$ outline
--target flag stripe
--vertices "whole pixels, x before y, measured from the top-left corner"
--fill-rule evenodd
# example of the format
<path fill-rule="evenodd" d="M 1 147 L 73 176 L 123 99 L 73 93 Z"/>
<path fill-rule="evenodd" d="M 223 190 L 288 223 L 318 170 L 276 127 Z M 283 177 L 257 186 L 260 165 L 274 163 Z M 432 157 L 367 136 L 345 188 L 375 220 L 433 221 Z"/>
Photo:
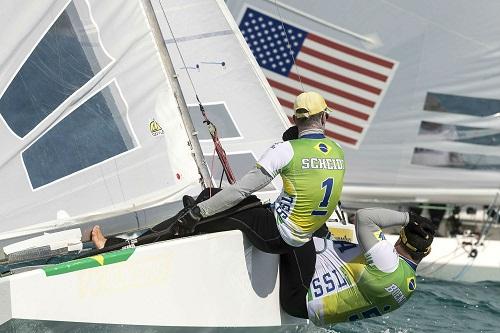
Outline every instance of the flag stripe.
<path fill-rule="evenodd" d="M 326 39 L 317 35 L 310 33 L 309 32 L 307 38 L 337 50 L 358 58 L 368 61 L 387 68 L 392 70 L 394 63 L 376 57 L 359 51 L 337 43 L 331 40 Z"/>
<path fill-rule="evenodd" d="M 368 120 L 370 116 L 366 114 L 355 110 L 350 108 L 331 101 L 327 101 L 328 105 L 335 110 L 348 114 L 363 120 Z"/>
<path fill-rule="evenodd" d="M 347 62 L 330 56 L 320 52 L 312 49 L 306 46 L 302 46 L 301 52 L 305 53 L 318 58 L 325 61 L 339 66 L 353 71 L 358 73 L 372 78 L 384 82 L 386 82 L 388 78 L 387 76 L 376 72 Z"/>
<path fill-rule="evenodd" d="M 352 116 L 364 120 L 369 120 L 369 115 L 340 104 L 330 101 L 326 99 L 327 104 L 336 111 L 342 112 Z M 296 96 L 302 92 L 301 90 L 291 87 L 280 82 L 274 80 L 268 77 L 267 79 L 269 83 L 273 88 L 281 90 Z"/>
<path fill-rule="evenodd" d="M 301 47 L 306 46 L 317 51 L 335 58 L 360 67 L 368 69 L 375 72 L 383 75 L 390 76 L 392 72 L 392 70 L 373 63 L 359 58 L 354 57 L 322 44 L 316 42 L 310 39 L 306 39 Z"/>
<path fill-rule="evenodd" d="M 363 131 L 363 128 L 345 121 L 337 118 L 333 116 L 331 116 L 326 120 L 329 122 L 336 125 L 349 129 L 355 132 L 360 133 Z"/>
<path fill-rule="evenodd" d="M 282 90 L 296 96 L 303 92 L 302 91 L 298 89 L 291 87 L 288 86 L 284 84 L 274 80 L 268 77 L 267 79 L 271 87 Z M 329 104 L 328 101 L 327 104 Z"/>
<path fill-rule="evenodd" d="M 300 81 L 318 89 L 320 89 L 345 98 L 355 102 L 372 108 L 375 106 L 375 102 L 366 99 L 344 91 L 329 86 L 311 79 L 304 77 L 299 78 L 297 74 L 291 71 L 288 76 L 290 78 L 300 82 Z"/>
<path fill-rule="evenodd" d="M 288 78 L 281 78 L 274 73 L 265 70 L 266 77 L 282 84 L 290 88 L 294 89 L 299 94 L 304 91 L 308 91 L 312 90 L 317 91 L 322 94 L 329 106 L 333 108 L 333 104 L 339 105 L 342 113 L 348 112 L 350 116 L 354 117 L 358 119 L 365 120 L 369 119 L 372 109 L 369 108 L 338 96 L 336 96 L 328 92 L 318 90 L 305 84 L 301 85 L 300 82 L 295 81 Z M 294 100 L 297 95 L 291 94 L 287 98 L 292 101 Z M 279 89 L 275 89 L 275 91 L 280 91 Z"/>
<path fill-rule="evenodd" d="M 352 140 L 358 141 L 361 137 L 361 135 L 353 132 L 337 125 L 333 124 L 327 122 L 325 125 L 325 131 L 328 130 L 328 131 L 336 133 L 344 139 L 344 142 L 352 142 Z M 348 138 L 351 140 L 347 140 L 343 138 Z"/>
<path fill-rule="evenodd" d="M 327 129 L 325 129 L 325 134 L 330 137 L 337 140 L 354 145 L 356 145 L 357 141 L 356 139 L 353 139 L 340 134 L 336 132 L 333 132 Z"/>
<path fill-rule="evenodd" d="M 277 98 L 279 102 L 283 107 L 288 108 L 292 110 L 293 110 L 293 103 L 289 101 L 279 97 L 277 97 Z M 292 118 L 289 116 L 290 121 L 292 121 Z"/>
<path fill-rule="evenodd" d="M 329 87 L 333 87 L 339 90 L 375 103 L 379 99 L 379 95 L 374 94 L 365 90 L 349 85 L 339 81 L 334 80 L 328 77 L 309 70 L 305 68 L 301 68 L 297 66 L 292 66 L 292 72 L 296 73 L 296 74 L 322 84 Z M 332 99 L 338 102 L 340 98 L 344 99 L 353 105 L 355 109 L 365 108 L 369 111 L 369 110 L 373 109 L 361 104 L 358 102 L 351 99 L 346 99 L 343 97 L 336 94 L 332 94 Z M 290 78 L 290 73 L 287 77 Z M 363 109 L 359 110 L 363 112 Z"/>
<path fill-rule="evenodd" d="M 297 59 L 307 62 L 341 75 L 377 88 L 383 91 L 385 89 L 386 83 L 353 71 L 318 58 L 302 52 L 298 55 Z"/>
<path fill-rule="evenodd" d="M 295 63 L 298 67 L 302 67 L 335 80 L 342 82 L 347 84 L 370 92 L 378 95 L 381 93 L 381 89 L 377 88 L 361 82 L 352 79 L 325 69 L 314 65 L 304 61 L 298 58 Z"/>

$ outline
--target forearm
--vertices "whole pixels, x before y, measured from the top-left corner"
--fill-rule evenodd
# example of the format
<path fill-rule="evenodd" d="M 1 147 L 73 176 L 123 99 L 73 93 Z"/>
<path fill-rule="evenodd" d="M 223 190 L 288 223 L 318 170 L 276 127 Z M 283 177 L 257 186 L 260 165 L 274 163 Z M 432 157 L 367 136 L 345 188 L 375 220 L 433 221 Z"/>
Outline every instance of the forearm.
<path fill-rule="evenodd" d="M 381 208 L 367 208 L 356 211 L 356 230 L 358 242 L 366 253 L 369 250 L 381 240 L 377 234 L 381 227 L 382 228 L 397 226 L 403 226 L 408 222 L 409 218 L 408 213 Z"/>
<path fill-rule="evenodd" d="M 244 199 L 252 194 L 252 193 L 261 189 L 271 182 L 273 178 L 262 168 L 256 167 L 250 171 L 237 182 L 225 188 L 209 199 L 198 204 L 202 216 L 204 217 L 211 216 L 234 206 Z"/>

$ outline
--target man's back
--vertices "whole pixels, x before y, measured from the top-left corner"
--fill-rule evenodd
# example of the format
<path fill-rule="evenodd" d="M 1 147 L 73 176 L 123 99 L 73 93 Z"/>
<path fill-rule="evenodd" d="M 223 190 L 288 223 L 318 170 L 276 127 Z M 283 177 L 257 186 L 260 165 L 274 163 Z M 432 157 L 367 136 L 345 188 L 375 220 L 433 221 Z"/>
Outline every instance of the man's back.
<path fill-rule="evenodd" d="M 283 181 L 283 190 L 275 203 L 275 209 L 278 221 L 278 227 L 283 237 L 290 245 L 299 246 L 308 241 L 314 231 L 324 224 L 335 208 L 338 202 L 342 188 L 345 168 L 344 163 L 344 154 L 340 146 L 322 134 L 316 133 L 303 136 L 299 139 L 276 144 L 257 163 L 273 176 L 280 174 Z"/>

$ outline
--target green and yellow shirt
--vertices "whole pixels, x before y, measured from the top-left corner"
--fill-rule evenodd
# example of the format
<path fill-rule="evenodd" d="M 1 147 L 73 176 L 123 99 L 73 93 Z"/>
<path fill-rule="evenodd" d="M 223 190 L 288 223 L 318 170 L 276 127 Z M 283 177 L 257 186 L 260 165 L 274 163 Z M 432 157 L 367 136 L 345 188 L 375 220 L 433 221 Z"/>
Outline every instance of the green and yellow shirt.
<path fill-rule="evenodd" d="M 415 269 L 416 265 L 410 261 L 398 255 L 390 241 L 383 240 L 378 243 L 364 255 L 359 245 L 351 243 L 314 238 L 316 250 L 316 262 L 315 271 L 307 297 L 307 305 L 309 317 L 312 322 L 319 326 L 368 318 L 382 315 L 398 308 L 411 297 L 416 287 Z M 377 262 L 379 266 L 373 263 Z"/>
<path fill-rule="evenodd" d="M 338 144 L 321 134 L 308 134 L 298 139 L 275 144 L 266 152 L 258 162 L 258 166 L 264 168 L 273 178 L 279 174 L 283 181 L 283 190 L 273 205 L 279 231 L 284 240 L 291 246 L 300 246 L 310 240 L 313 233 L 327 221 L 337 205 L 343 185 L 343 179 L 345 170 L 344 153 L 342 149 Z"/>

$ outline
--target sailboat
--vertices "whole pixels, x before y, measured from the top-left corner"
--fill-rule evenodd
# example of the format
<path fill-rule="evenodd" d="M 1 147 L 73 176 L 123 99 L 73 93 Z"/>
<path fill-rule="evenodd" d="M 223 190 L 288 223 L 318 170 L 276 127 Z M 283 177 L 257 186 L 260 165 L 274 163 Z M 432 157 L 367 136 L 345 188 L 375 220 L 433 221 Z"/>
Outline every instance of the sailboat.
<path fill-rule="evenodd" d="M 454 215 L 453 210 L 460 209 L 460 219 L 477 220 L 470 233 L 448 239 L 446 229 L 434 241 L 432 254 L 421 263 L 420 275 L 462 281 L 500 280 L 500 263 L 496 254 L 500 249 L 498 233 L 498 203 L 495 199 L 500 189 L 500 156 L 499 152 L 500 116 L 499 76 L 495 74 L 500 67 L 499 58 L 495 56 L 499 49 L 497 16 L 500 9 L 499 3 L 480 4 L 449 1 L 432 2 L 392 1 L 340 1 L 250 0 L 242 1 L 228 0 L 227 4 L 285 112 L 291 116 L 295 92 L 312 89 L 322 93 L 334 110 L 327 125 L 327 133 L 345 149 L 347 165 L 341 201 L 350 210 L 372 206 L 380 206 L 396 209 L 417 209 L 447 218 Z M 467 210 L 478 214 L 466 214 Z"/>
<path fill-rule="evenodd" d="M 82 250 L 93 225 L 99 224 L 108 236 L 145 229 L 175 214 L 181 207 L 181 196 L 199 192 L 204 186 L 220 184 L 223 178 L 219 162 L 213 159 L 214 149 L 200 115 L 199 100 L 215 125 L 237 177 L 286 129 L 287 120 L 224 3 L 220 0 L 180 1 L 141 0 L 112 2 L 89 0 L 53 0 L 25 3 L 4 0 L 0 14 L 2 47 L 0 51 L 0 177 L 2 184 L 0 191 L 0 261 L 3 265 L 0 280 L 0 330 L 26 326 L 46 329 L 63 326 L 67 329 L 91 323 L 110 328 L 165 326 L 174 327 L 276 327 L 289 324 L 302 325 L 305 321 L 292 318 L 281 311 L 279 303 L 278 257 L 258 251 L 237 231 L 205 235 L 128 248 L 86 258 L 54 263 L 48 259 L 54 255 L 71 254 Z M 280 184 L 271 184 L 261 194 L 263 198 L 276 192 Z M 249 131 L 253 123 L 266 123 L 266 131 Z"/>

